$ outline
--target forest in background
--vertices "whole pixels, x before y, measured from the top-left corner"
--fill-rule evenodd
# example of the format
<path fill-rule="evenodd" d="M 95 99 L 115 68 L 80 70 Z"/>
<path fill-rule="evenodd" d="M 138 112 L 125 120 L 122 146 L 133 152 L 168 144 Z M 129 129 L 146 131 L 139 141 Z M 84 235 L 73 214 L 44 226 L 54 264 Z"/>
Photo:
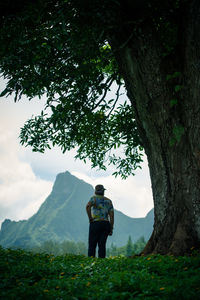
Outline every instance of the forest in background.
<path fill-rule="evenodd" d="M 57 242 L 50 240 L 46 241 L 42 244 L 40 246 L 34 247 L 30 249 L 29 250 L 35 253 L 41 253 L 52 254 L 56 256 L 61 255 L 69 254 L 82 255 L 87 255 L 87 244 L 83 242 L 65 241 L 61 242 Z M 129 237 L 126 244 L 125 245 L 121 247 L 117 247 L 116 245 L 112 243 L 110 247 L 107 248 L 107 257 L 113 256 L 117 256 L 121 255 L 129 257 L 140 253 L 144 248 L 146 244 L 144 237 L 139 238 L 134 244 L 132 241 L 131 236 L 129 236 Z"/>

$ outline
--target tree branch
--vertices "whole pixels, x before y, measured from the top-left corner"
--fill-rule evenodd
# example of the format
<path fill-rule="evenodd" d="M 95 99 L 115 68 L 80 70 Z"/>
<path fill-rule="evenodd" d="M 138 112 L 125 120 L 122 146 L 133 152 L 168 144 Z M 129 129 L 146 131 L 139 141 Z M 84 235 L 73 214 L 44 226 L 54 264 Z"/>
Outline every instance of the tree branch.
<path fill-rule="evenodd" d="M 115 79 L 112 77 L 111 78 L 109 77 L 106 82 L 105 84 L 108 84 L 107 88 L 105 88 L 104 93 L 100 100 L 98 102 L 92 109 L 92 111 L 96 109 L 105 98 L 108 91 Z"/>
<path fill-rule="evenodd" d="M 121 87 L 121 86 L 120 84 L 117 90 L 116 95 L 117 96 L 115 100 L 114 104 L 108 115 L 108 119 L 109 118 L 115 107 L 120 96 L 120 92 L 119 94 Z"/>

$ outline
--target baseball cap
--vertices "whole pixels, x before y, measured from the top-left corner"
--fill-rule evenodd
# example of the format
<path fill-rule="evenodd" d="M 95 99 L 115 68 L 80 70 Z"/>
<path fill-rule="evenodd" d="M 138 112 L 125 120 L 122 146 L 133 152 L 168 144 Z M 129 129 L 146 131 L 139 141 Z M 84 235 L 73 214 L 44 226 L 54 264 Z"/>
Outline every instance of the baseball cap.
<path fill-rule="evenodd" d="M 107 189 L 104 188 L 104 186 L 99 184 L 100 185 L 96 185 L 95 188 L 95 192 L 101 192 Z"/>

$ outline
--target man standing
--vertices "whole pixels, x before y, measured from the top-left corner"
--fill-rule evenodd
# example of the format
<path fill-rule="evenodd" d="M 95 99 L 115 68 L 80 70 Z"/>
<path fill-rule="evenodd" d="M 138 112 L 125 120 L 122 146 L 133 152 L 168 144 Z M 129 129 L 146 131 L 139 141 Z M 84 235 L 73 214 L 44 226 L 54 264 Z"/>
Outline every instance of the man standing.
<path fill-rule="evenodd" d="M 104 196 L 105 189 L 103 185 L 97 185 L 95 188 L 95 195 L 91 197 L 90 201 L 87 204 L 86 209 L 90 224 L 89 229 L 89 238 L 88 257 L 95 257 L 97 243 L 98 245 L 98 258 L 105 258 L 106 254 L 106 242 L 108 235 L 112 235 L 114 222 L 114 211 L 112 201 Z"/>

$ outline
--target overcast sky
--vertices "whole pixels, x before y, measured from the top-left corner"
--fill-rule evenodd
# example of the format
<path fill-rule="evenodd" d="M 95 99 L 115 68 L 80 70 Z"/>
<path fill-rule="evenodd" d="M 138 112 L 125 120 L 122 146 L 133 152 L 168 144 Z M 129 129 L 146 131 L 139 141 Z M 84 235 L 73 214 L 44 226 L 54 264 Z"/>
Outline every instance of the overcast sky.
<path fill-rule="evenodd" d="M 20 145 L 18 137 L 24 122 L 33 115 L 39 114 L 44 105 L 44 100 L 34 99 L 30 101 L 24 98 L 18 103 L 14 103 L 12 96 L 7 98 L 0 98 L 0 190 L 0 224 L 7 218 L 14 220 L 18 220 L 27 219 L 35 213 L 46 198 L 50 194 L 56 175 L 62 172 L 68 171 L 74 175 L 95 186 L 97 184 L 103 184 L 107 190 L 105 195 L 112 199 L 115 208 L 132 217 L 144 217 L 150 210 L 153 206 L 151 187 L 148 168 L 146 160 L 142 165 L 142 170 L 136 171 L 136 176 L 132 176 L 125 180 L 111 176 L 113 170 L 103 171 L 99 171 L 90 168 L 90 164 L 85 164 L 78 160 L 74 160 L 75 151 L 71 151 L 67 153 L 63 154 L 58 148 L 49 150 L 44 154 L 36 153 L 32 152 L 30 148 L 26 148 Z M 0 93 L 4 86 L 3 79 L 0 82 Z M 85 213 L 85 207 L 82 212 Z"/>

